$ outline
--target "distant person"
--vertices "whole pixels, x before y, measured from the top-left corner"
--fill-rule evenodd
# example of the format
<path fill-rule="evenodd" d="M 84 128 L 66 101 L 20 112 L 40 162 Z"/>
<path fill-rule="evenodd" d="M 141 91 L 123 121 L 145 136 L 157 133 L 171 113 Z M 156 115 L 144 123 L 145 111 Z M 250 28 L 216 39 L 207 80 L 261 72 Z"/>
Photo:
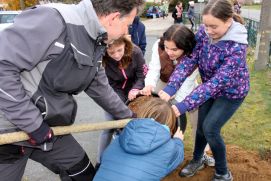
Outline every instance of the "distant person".
<path fill-rule="evenodd" d="M 183 21 L 182 15 L 183 11 L 182 2 L 178 2 L 176 6 L 175 7 L 174 12 L 173 10 L 172 16 L 174 20 L 175 25 L 176 24 L 180 24 L 184 22 Z"/>
<path fill-rule="evenodd" d="M 157 10 L 155 6 L 153 6 L 152 9 L 152 13 L 157 13 Z"/>
<path fill-rule="evenodd" d="M 184 154 L 183 135 L 179 127 L 176 129 L 176 118 L 174 113 L 169 104 L 159 98 L 153 98 L 145 102 L 144 102 L 137 113 L 138 119 L 134 119 L 129 122 L 119 136 L 116 137 L 104 152 L 102 158 L 100 168 L 94 177 L 94 181 L 142 181 L 156 181 L 161 180 L 180 165 L 184 158 Z"/>
<path fill-rule="evenodd" d="M 240 5 L 239 0 L 234 0 L 233 2 L 234 8 L 234 12 L 238 14 L 241 14 L 241 3 Z"/>
<path fill-rule="evenodd" d="M 105 55 L 103 58 L 103 64 L 105 71 L 107 77 L 110 85 L 113 89 L 118 95 L 124 103 L 131 100 L 135 99 L 139 92 L 144 86 L 144 82 L 146 71 L 146 67 L 145 60 L 141 51 L 138 47 L 132 44 L 132 42 L 125 37 L 121 37 L 118 39 L 113 41 L 112 43 L 108 44 L 107 50 Z M 97 159 L 96 169 L 98 169 L 100 161 L 100 158 L 104 150 L 108 145 L 111 141 L 114 130 L 103 130 L 99 138 L 98 150 Z M 106 112 L 106 120 L 113 120 L 113 116 Z"/>
<path fill-rule="evenodd" d="M 161 99 L 168 100 L 172 97 L 190 74 L 198 67 L 201 77 L 202 83 L 197 87 L 182 101 L 172 106 L 177 117 L 189 111 L 198 108 L 199 114 L 195 145 L 193 155 L 193 159 L 180 171 L 180 176 L 187 177 L 191 177 L 204 167 L 204 161 L 203 157 L 205 148 L 208 142 L 210 146 L 215 160 L 215 173 L 213 177 L 213 181 L 232 181 L 233 177 L 227 165 L 226 152 L 226 147 L 221 132 L 222 127 L 227 123 L 243 102 L 249 91 L 250 84 L 248 68 L 246 62 L 246 53 L 248 45 L 247 38 L 247 30 L 240 20 L 240 16 L 233 12 L 233 5 L 227 0 L 211 0 L 205 7 L 202 14 L 202 20 L 204 25 L 200 27 L 196 34 L 196 38 L 197 42 L 196 46 L 193 50 L 192 56 L 183 58 L 182 62 L 178 65 L 170 78 L 167 85 L 159 94 Z"/>
<path fill-rule="evenodd" d="M 189 1 L 189 8 L 187 13 L 189 21 L 190 21 L 191 25 L 191 29 L 192 31 L 195 25 L 195 16 L 194 5 L 194 1 Z"/>
<path fill-rule="evenodd" d="M 136 16 L 132 24 L 129 28 L 129 34 L 131 35 L 131 39 L 133 43 L 140 47 L 141 51 L 142 51 L 143 55 L 145 55 L 147 43 L 146 39 L 145 26 L 140 20 L 140 17 L 138 16 Z"/>

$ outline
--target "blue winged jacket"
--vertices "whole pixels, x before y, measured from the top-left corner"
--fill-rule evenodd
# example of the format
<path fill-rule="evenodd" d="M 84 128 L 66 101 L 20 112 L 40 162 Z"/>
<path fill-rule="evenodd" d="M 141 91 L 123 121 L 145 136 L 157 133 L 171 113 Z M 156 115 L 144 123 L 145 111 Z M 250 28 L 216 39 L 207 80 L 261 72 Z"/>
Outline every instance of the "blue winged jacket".
<path fill-rule="evenodd" d="M 184 159 L 184 148 L 183 143 L 180 139 L 171 137 L 168 127 L 159 123 L 152 119 L 146 118 L 142 119 L 135 119 L 129 122 L 123 131 L 108 147 L 103 154 L 100 168 L 95 176 L 94 181 L 155 181 L 160 180 L 174 170 Z"/>

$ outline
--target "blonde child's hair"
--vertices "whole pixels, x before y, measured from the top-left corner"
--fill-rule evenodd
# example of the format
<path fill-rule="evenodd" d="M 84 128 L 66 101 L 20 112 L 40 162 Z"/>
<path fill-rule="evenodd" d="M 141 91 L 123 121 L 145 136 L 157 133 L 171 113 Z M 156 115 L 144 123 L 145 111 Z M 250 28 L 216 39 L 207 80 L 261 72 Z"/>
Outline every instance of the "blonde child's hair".
<path fill-rule="evenodd" d="M 140 118 L 152 118 L 156 120 L 156 121 L 160 123 L 168 126 L 172 135 L 174 134 L 176 125 L 176 117 L 174 112 L 169 103 L 161 99 L 156 97 L 152 97 L 145 102 L 144 103 L 138 111 L 137 113 L 137 117 Z"/>

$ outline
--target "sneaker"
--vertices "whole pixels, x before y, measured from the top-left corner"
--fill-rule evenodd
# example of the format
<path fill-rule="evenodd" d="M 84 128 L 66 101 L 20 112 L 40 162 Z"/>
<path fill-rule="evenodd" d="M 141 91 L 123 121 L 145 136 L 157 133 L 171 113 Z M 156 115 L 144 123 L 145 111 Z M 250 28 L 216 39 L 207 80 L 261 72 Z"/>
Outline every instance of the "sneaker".
<path fill-rule="evenodd" d="M 213 167 L 215 166 L 215 159 L 211 156 L 209 156 L 205 153 L 203 156 L 203 160 L 204 164 L 208 166 Z"/>
<path fill-rule="evenodd" d="M 204 164 L 203 159 L 201 159 L 197 161 L 193 159 L 192 159 L 187 166 L 183 168 L 179 174 L 182 177 L 190 177 L 194 175 L 197 171 L 202 169 L 204 168 Z"/>
<path fill-rule="evenodd" d="M 232 175 L 230 171 L 227 172 L 229 173 L 222 175 L 215 173 L 215 174 L 212 181 L 233 181 L 233 179 Z"/>

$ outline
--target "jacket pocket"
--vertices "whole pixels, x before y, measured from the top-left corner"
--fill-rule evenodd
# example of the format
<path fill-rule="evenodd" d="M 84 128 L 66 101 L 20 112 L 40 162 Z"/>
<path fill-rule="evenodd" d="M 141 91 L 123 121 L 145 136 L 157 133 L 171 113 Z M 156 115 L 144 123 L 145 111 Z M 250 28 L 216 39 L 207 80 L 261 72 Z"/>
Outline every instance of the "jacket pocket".
<path fill-rule="evenodd" d="M 75 120 L 77 109 L 77 104 L 73 97 L 71 95 L 64 93 L 55 93 L 55 95 L 49 95 L 51 96 L 47 98 L 48 110 L 46 117 L 45 116 L 44 120 L 49 126 L 65 126 L 73 124 Z"/>
<path fill-rule="evenodd" d="M 39 109 L 44 121 L 50 126 L 64 126 L 73 124 L 75 120 L 77 109 L 77 104 L 72 95 L 66 94 L 68 93 L 58 92 L 48 92 L 40 90 L 33 95 L 32 100 L 38 109 Z"/>
<path fill-rule="evenodd" d="M 93 60 L 89 57 L 85 57 L 80 54 L 74 54 L 71 47 L 67 46 L 67 48 L 56 58 L 49 62 L 43 73 L 43 76 L 41 81 L 40 86 L 46 86 L 47 89 L 53 89 L 53 91 L 64 92 L 69 94 L 73 94 L 78 93 L 84 90 L 89 85 L 93 78 L 92 73 L 96 71 L 96 66 L 93 65 Z M 75 58 L 81 58 L 80 61 Z"/>

